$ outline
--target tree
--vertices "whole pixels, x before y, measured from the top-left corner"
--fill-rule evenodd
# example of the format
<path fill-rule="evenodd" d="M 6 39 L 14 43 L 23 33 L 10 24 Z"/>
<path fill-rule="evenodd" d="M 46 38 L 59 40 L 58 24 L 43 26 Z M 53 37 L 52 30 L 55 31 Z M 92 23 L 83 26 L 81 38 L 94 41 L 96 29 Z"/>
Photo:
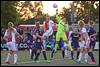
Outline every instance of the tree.
<path fill-rule="evenodd" d="M 78 20 L 83 19 L 84 19 L 85 23 L 86 23 L 90 20 L 96 21 L 96 19 L 99 19 L 99 7 L 98 9 L 99 5 L 99 2 L 97 1 L 76 1 L 75 4 L 76 2 L 76 7 Z M 80 5 L 80 7 L 77 6 Z M 96 5 L 96 9 L 95 7 Z"/>
<path fill-rule="evenodd" d="M 20 2 L 20 6 L 17 7 L 21 7 L 17 9 L 20 14 L 21 19 L 24 21 L 28 20 L 32 18 L 36 18 L 34 19 L 38 18 L 42 18 L 41 17 L 43 14 L 42 9 L 43 11 L 43 6 L 42 1 L 33 1 L 35 2 L 30 1 L 26 1 L 24 2 Z"/>
<path fill-rule="evenodd" d="M 19 14 L 16 9 L 16 5 L 17 6 L 19 1 L 1 1 L 1 27 L 4 27 L 8 25 L 6 24 L 10 21 L 14 23 L 15 25 L 17 21 L 18 22 L 20 18 Z"/>

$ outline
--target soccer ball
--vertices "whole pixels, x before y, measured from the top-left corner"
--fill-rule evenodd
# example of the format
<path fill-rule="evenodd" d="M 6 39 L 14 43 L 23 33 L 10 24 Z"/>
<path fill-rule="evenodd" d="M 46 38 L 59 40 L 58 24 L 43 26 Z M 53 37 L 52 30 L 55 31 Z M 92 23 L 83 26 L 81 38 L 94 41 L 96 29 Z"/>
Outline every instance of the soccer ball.
<path fill-rule="evenodd" d="M 57 4 L 55 2 L 53 5 L 54 8 L 57 8 Z"/>

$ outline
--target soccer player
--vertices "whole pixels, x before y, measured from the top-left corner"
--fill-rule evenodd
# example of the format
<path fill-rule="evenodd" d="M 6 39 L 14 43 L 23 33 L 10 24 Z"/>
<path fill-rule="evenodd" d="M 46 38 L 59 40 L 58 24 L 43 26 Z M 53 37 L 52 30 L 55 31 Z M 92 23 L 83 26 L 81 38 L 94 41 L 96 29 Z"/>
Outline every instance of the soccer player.
<path fill-rule="evenodd" d="M 81 35 L 81 42 L 79 42 L 80 44 L 80 50 L 81 48 L 80 52 L 79 57 L 77 61 L 78 64 L 80 64 L 82 56 L 82 53 L 85 52 L 84 59 L 85 57 L 85 61 L 87 64 L 88 60 L 88 50 L 87 49 L 89 45 L 89 41 L 90 42 L 88 34 L 86 30 L 84 21 L 82 20 L 81 19 L 78 23 L 80 27 L 79 31 Z"/>
<path fill-rule="evenodd" d="M 46 41 L 49 42 L 47 41 L 51 41 L 53 32 L 53 26 L 54 22 L 51 20 L 49 15 L 46 15 L 46 19 L 43 23 L 44 31 L 43 37 L 45 37 L 45 40 L 43 40 L 43 44 L 46 49 L 47 46 Z"/>
<path fill-rule="evenodd" d="M 74 28 L 70 27 L 68 32 L 66 32 L 66 35 L 68 35 L 68 46 L 70 47 L 70 51 L 73 51 L 71 44 L 71 37 L 70 39 L 72 32 L 73 34 L 73 29 Z M 67 51 L 65 49 L 65 54 L 66 56 L 69 55 Z"/>
<path fill-rule="evenodd" d="M 71 51 L 72 61 L 74 59 L 73 56 L 74 49 L 75 50 L 77 50 L 77 54 L 76 59 L 78 59 L 79 51 L 79 44 L 80 34 L 78 33 L 78 29 L 77 28 L 73 28 L 73 31 L 71 35 L 70 34 L 71 45 L 73 49 L 73 51 Z"/>
<path fill-rule="evenodd" d="M 21 35 L 19 35 L 19 34 L 14 27 L 14 24 L 11 22 L 8 23 L 8 28 L 5 33 L 4 38 L 7 42 L 8 48 L 8 52 L 7 56 L 6 61 L 7 64 L 11 64 L 10 63 L 9 59 L 12 54 L 14 54 L 14 64 L 17 64 L 18 57 L 17 53 L 18 55 L 18 49 L 16 43 L 16 37 Z"/>
<path fill-rule="evenodd" d="M 43 39 L 43 44 L 46 49 L 47 46 L 49 42 L 51 45 L 52 51 L 51 56 L 51 60 L 53 57 L 54 50 L 55 44 L 55 38 L 54 40 L 55 36 L 54 36 L 56 32 L 52 32 L 55 30 L 53 30 L 54 24 L 55 23 L 51 20 L 49 15 L 46 15 L 46 22 L 45 20 L 43 25 L 44 27 L 44 32 L 43 37 L 45 37 L 44 41 Z"/>
<path fill-rule="evenodd" d="M 56 37 L 57 29 L 57 25 L 58 24 L 54 23 L 53 30 L 52 40 L 50 41 L 51 45 L 52 52 L 51 55 L 51 59 L 52 61 L 53 57 L 55 50 L 55 45 Z"/>
<path fill-rule="evenodd" d="M 66 18 L 62 17 L 64 18 L 62 18 L 57 15 L 56 14 L 56 19 L 58 23 L 57 33 L 56 34 L 56 43 L 55 48 L 57 51 L 57 47 L 59 43 L 59 41 L 63 44 L 60 45 L 60 47 L 62 51 L 62 56 L 64 60 L 65 51 L 64 53 L 64 50 L 65 48 L 67 44 L 66 45 L 67 40 L 66 31 L 66 23 L 65 25 L 66 21 Z M 68 27 L 68 24 L 67 25 Z M 60 40 L 61 40 L 62 41 L 60 41 Z M 64 42 L 63 43 L 63 41 L 64 41 Z"/>
<path fill-rule="evenodd" d="M 94 57 L 93 50 L 95 46 L 96 40 L 95 36 L 97 35 L 96 30 L 94 28 L 94 23 L 95 22 L 91 21 L 89 22 L 88 23 L 89 27 L 88 30 L 88 34 L 90 38 L 90 39 L 89 52 L 90 53 L 88 53 L 91 58 L 92 61 L 88 64 L 96 64 L 96 61 Z"/>
<path fill-rule="evenodd" d="M 26 34 L 25 41 L 28 45 L 29 47 L 30 56 L 30 60 L 33 60 L 34 53 L 36 56 L 36 48 L 35 39 L 35 35 L 31 35 L 31 33 L 24 33 Z"/>
<path fill-rule="evenodd" d="M 43 39 L 43 33 L 41 29 L 40 30 L 40 26 L 39 21 L 36 21 L 36 28 L 34 32 L 36 37 L 36 42 L 35 40 L 37 52 L 34 60 L 35 62 L 39 62 L 39 56 L 42 51 L 44 58 L 46 62 L 49 62 L 47 59 L 45 47 L 44 47 L 42 39 Z"/>

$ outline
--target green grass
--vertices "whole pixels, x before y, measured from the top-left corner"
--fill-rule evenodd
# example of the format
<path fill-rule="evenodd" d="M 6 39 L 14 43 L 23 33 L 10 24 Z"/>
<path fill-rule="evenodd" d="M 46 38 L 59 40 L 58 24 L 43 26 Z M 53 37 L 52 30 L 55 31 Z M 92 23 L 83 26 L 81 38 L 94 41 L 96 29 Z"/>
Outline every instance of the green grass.
<path fill-rule="evenodd" d="M 81 59 L 83 60 L 81 64 L 75 64 L 77 63 L 73 60 L 71 60 L 66 57 L 64 58 L 66 59 L 62 59 L 61 51 L 59 51 L 54 55 L 54 59 L 50 61 L 52 62 L 48 63 L 44 62 L 44 59 L 42 54 L 41 53 L 39 60 L 40 58 L 40 62 L 38 63 L 31 62 L 29 56 L 29 51 L 27 50 L 23 50 L 25 51 L 20 50 L 18 54 L 18 65 L 16 65 L 17 66 L 98 66 L 99 64 L 99 51 L 94 51 L 95 55 L 95 58 L 97 62 L 95 65 L 86 64 L 84 61 L 84 57 Z M 4 51 L 1 51 L 1 65 L 4 66 L 15 66 L 15 65 L 11 64 L 7 65 L 9 64 L 5 64 L 6 55 L 6 51 L 2 50 Z M 50 56 L 50 52 L 52 51 L 47 51 L 47 57 L 49 60 Z M 11 58 L 11 62 L 13 62 L 13 55 Z M 89 56 L 89 60 L 90 62 L 90 58 Z"/>

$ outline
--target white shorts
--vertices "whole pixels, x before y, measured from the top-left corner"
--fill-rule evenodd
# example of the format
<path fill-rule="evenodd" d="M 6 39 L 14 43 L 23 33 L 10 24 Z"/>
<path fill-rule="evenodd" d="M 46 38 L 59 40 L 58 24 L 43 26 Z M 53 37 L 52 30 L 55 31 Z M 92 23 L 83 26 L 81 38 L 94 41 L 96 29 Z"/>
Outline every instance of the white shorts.
<path fill-rule="evenodd" d="M 80 48 L 84 48 L 85 46 L 85 41 L 83 41 L 79 42 L 79 44 Z"/>
<path fill-rule="evenodd" d="M 48 30 L 42 35 L 47 37 L 50 36 L 53 34 L 53 29 L 50 29 Z"/>
<path fill-rule="evenodd" d="M 64 47 L 67 47 L 68 45 L 68 43 L 64 42 Z"/>
<path fill-rule="evenodd" d="M 9 42 L 7 43 L 8 47 L 8 50 L 17 51 L 18 51 L 18 48 L 15 42 Z"/>
<path fill-rule="evenodd" d="M 79 42 L 80 49 L 81 48 L 89 48 L 90 40 L 88 38 L 86 41 L 86 44 L 85 41 L 83 41 Z"/>
<path fill-rule="evenodd" d="M 90 43 L 90 39 L 87 39 L 86 42 L 86 47 L 84 48 L 89 48 Z"/>

